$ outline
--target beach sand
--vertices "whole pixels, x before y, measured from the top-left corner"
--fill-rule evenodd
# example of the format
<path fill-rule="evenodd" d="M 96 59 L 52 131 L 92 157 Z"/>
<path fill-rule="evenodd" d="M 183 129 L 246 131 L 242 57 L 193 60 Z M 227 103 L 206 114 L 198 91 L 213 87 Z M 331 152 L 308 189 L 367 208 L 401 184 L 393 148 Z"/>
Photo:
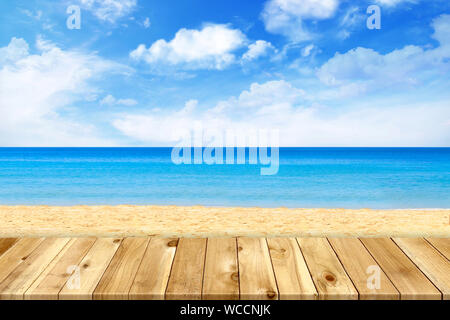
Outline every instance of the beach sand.
<path fill-rule="evenodd" d="M 260 237 L 415 237 L 429 237 L 450 238 L 450 209 L 408 210 L 377 210 L 363 209 L 359 210 L 337 209 L 237 208 L 164 206 L 77 206 L 71 207 L 37 206 L 0 206 L 0 237 L 138 237 L 145 236 L 168 237 L 233 237 L 237 236 Z"/>

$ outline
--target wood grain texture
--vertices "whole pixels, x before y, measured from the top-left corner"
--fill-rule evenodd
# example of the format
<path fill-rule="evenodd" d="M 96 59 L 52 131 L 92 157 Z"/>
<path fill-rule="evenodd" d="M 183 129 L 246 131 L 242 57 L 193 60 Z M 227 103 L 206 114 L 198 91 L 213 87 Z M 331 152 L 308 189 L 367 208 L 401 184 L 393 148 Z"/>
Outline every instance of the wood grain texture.
<path fill-rule="evenodd" d="M 162 300 L 165 298 L 165 294 L 175 254 L 178 243 L 178 239 L 172 238 L 166 239 L 152 238 L 149 243 L 137 273 L 129 294 L 129 299 L 136 300 Z"/>
<path fill-rule="evenodd" d="M 326 238 L 297 238 L 298 242 L 311 274 L 319 295 L 319 299 L 324 300 L 358 300 L 358 293 Z"/>
<path fill-rule="evenodd" d="M 0 257 L 0 283 L 17 267 L 24 262 L 31 253 L 40 245 L 44 238 L 25 238 L 21 239 L 16 243 Z"/>
<path fill-rule="evenodd" d="M 205 263 L 202 298 L 205 300 L 239 300 L 239 276 L 237 256 L 237 243 L 235 238 L 226 238 L 222 239 L 210 238 L 207 243 L 207 249 Z"/>
<path fill-rule="evenodd" d="M 313 300 L 318 299 L 318 294 L 305 261 L 296 240 L 292 238 L 269 238 L 267 241 L 278 287 L 280 300 Z"/>
<path fill-rule="evenodd" d="M 238 255 L 240 283 L 240 300 L 278 300 L 278 290 L 266 239 L 260 238 L 238 238 Z"/>
<path fill-rule="evenodd" d="M 67 282 L 59 294 L 59 299 L 66 300 L 91 300 L 94 291 L 110 263 L 122 240 L 118 239 L 98 238 L 94 244 L 79 264 L 80 272 L 80 288 L 68 286 Z"/>
<path fill-rule="evenodd" d="M 149 238 L 125 238 L 122 242 L 94 292 L 93 298 L 96 300 L 124 300 L 128 299 L 128 295 L 143 257 L 149 241 Z"/>
<path fill-rule="evenodd" d="M 176 299 L 201 300 L 204 265 L 207 239 L 180 239 L 178 245 L 168 283 L 166 294 L 166 299 L 171 300 Z"/>
<path fill-rule="evenodd" d="M 137 239 L 105 239 L 83 238 L 79 239 L 31 238 L 16 239 L 0 239 L 0 250 L 4 250 L 0 257 L 0 298 L 5 299 L 128 299 L 279 299 L 357 299 L 367 299 L 442 299 L 450 299 L 450 261 L 446 256 L 449 239 L 398 238 L 392 239 L 337 239 L 311 238 L 305 239 L 285 238 L 180 239 L 143 238 Z M 369 273 L 373 279 L 374 269 L 368 273 L 368 267 L 380 267 L 380 290 L 369 289 L 367 284 Z"/>
<path fill-rule="evenodd" d="M 437 250 L 449 260 L 450 260 L 450 238 L 441 239 L 433 238 L 428 238 L 427 241 L 433 245 Z"/>
<path fill-rule="evenodd" d="M 62 249 L 48 265 L 44 270 L 36 279 L 24 294 L 24 299 L 29 300 L 33 299 L 32 296 L 39 300 L 56 300 L 58 292 L 56 292 L 56 297 L 49 297 L 47 298 L 45 294 L 41 296 L 37 294 L 29 295 L 30 292 L 33 291 L 42 283 L 43 279 L 47 277 L 51 271 L 58 263 L 61 257 L 65 255 L 72 245 L 72 244 L 76 242 L 76 239 L 70 239 L 66 246 Z"/>
<path fill-rule="evenodd" d="M 402 250 L 419 268 L 433 283 L 441 292 L 443 295 L 443 299 L 450 300 L 450 264 L 448 260 L 428 242 L 421 238 L 416 239 L 408 238 L 398 238 L 393 239 Z"/>
<path fill-rule="evenodd" d="M 328 238 L 329 241 L 350 278 L 358 291 L 361 300 L 399 300 L 400 294 L 380 267 L 364 246 L 359 239 L 353 238 L 349 239 L 337 238 Z M 372 275 L 378 278 L 371 277 Z"/>
<path fill-rule="evenodd" d="M 368 250 L 395 286 L 400 293 L 400 299 L 405 300 L 432 300 L 441 299 L 441 294 L 427 278 L 391 239 L 386 238 L 378 239 L 360 239 Z"/>
<path fill-rule="evenodd" d="M 24 294 L 33 283 L 64 247 L 69 243 L 70 239 L 68 238 L 48 238 L 41 242 L 39 246 L 11 273 L 3 281 L 0 285 L 0 299 L 16 300 L 20 300 L 24 299 Z"/>
<path fill-rule="evenodd" d="M 10 248 L 16 243 L 18 239 L 16 238 L 3 238 L 1 239 L 0 240 L 0 256 Z"/>
<path fill-rule="evenodd" d="M 79 265 L 80 262 L 95 242 L 96 238 L 82 238 L 78 239 L 72 239 L 65 248 L 61 251 L 44 271 L 30 287 L 25 294 L 25 299 L 53 300 L 57 300 L 59 293 L 68 280 L 74 273 L 74 267 Z"/>

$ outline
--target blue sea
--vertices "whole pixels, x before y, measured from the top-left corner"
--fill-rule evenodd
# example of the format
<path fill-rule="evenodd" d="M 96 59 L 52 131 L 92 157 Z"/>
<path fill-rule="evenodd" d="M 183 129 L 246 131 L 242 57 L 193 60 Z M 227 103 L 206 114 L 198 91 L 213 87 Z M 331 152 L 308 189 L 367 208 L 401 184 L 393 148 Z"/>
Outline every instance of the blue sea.
<path fill-rule="evenodd" d="M 356 208 L 450 208 L 450 148 L 281 148 L 279 171 L 277 175 L 267 176 L 260 175 L 261 165 L 175 165 L 171 160 L 171 148 L 0 148 L 0 205 L 108 205 L 127 204 L 227 206 Z"/>

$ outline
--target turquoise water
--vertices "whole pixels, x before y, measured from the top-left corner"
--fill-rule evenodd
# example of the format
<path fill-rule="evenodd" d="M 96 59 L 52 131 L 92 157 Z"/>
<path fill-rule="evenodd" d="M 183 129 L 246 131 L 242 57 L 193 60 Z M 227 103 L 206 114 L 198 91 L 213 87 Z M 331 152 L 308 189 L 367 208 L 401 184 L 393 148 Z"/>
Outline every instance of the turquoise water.
<path fill-rule="evenodd" d="M 7 205 L 23 204 L 30 205 L 122 204 L 195 205 L 218 206 L 305 207 L 381 208 L 450 208 L 450 148 L 281 148 L 279 173 L 272 176 L 260 176 L 261 165 L 176 165 L 171 162 L 171 148 L 0 148 L 0 204 Z"/>

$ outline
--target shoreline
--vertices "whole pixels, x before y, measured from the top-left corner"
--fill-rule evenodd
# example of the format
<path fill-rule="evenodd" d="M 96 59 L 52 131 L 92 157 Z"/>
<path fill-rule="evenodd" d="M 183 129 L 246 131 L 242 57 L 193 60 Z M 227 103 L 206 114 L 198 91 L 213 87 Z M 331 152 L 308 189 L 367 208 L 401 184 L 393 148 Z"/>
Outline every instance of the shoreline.
<path fill-rule="evenodd" d="M 365 209 L 314 209 L 221 207 L 185 206 L 143 206 L 121 205 L 114 206 L 0 206 L 0 237 L 149 237 L 199 237 L 203 238 L 210 237 L 425 237 L 450 238 L 450 209 L 391 209 L 387 210 Z"/>

